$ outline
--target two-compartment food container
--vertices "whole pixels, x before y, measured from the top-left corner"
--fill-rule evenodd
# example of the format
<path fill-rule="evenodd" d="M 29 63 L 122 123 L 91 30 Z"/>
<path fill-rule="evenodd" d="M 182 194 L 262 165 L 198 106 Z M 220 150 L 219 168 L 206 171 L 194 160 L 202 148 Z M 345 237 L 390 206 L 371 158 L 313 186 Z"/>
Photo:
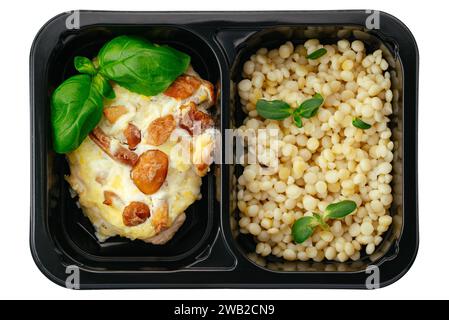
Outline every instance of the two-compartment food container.
<path fill-rule="evenodd" d="M 30 72 L 31 104 L 31 250 L 37 266 L 49 279 L 63 286 L 74 267 L 78 270 L 80 288 L 175 288 L 179 287 L 214 288 L 366 288 L 367 278 L 377 271 L 380 286 L 391 284 L 406 273 L 415 259 L 418 247 L 417 140 L 418 50 L 412 34 L 399 20 L 384 12 L 362 11 L 217 12 L 105 12 L 85 11 L 64 13 L 50 20 L 39 32 L 31 49 Z M 309 38 L 317 38 L 326 43 L 334 43 L 340 39 L 360 39 L 369 50 L 380 48 L 389 63 L 394 95 L 391 127 L 396 148 L 393 167 L 393 204 L 390 210 L 394 221 L 383 241 L 373 254 L 362 256 L 360 260 L 342 263 L 332 262 L 289 262 L 269 256 L 263 259 L 254 253 L 255 244 L 251 237 L 239 234 L 236 224 L 236 176 L 242 171 L 239 166 L 227 163 L 228 153 L 222 152 L 221 164 L 215 164 L 208 175 L 203 179 L 202 198 L 188 208 L 186 222 L 171 241 L 165 245 L 157 246 L 115 237 L 101 244 L 95 237 L 93 227 L 71 197 L 64 176 L 69 171 L 65 157 L 52 151 L 50 123 L 50 96 L 55 87 L 74 72 L 73 59 L 75 55 L 92 56 L 108 40 L 122 34 L 140 35 L 158 43 L 168 44 L 190 55 L 194 67 L 203 79 L 209 80 L 219 88 L 216 117 L 217 128 L 222 132 L 222 146 L 227 143 L 224 129 L 239 127 L 244 118 L 235 87 L 240 80 L 243 62 L 260 47 L 276 47 L 288 40 L 294 43 L 302 43 Z M 74 21 L 80 24 L 72 29 Z M 377 19 L 375 26 L 370 19 Z"/>

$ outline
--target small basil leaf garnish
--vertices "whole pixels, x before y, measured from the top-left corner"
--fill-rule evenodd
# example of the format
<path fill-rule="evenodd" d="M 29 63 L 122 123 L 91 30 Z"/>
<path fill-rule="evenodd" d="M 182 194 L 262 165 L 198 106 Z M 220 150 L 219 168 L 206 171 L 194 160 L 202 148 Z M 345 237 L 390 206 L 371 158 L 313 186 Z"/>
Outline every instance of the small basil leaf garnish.
<path fill-rule="evenodd" d="M 80 56 L 76 56 L 74 59 L 74 65 L 76 69 L 78 72 L 93 75 L 97 73 L 96 69 L 94 65 L 91 61 L 91 60 L 85 57 Z"/>
<path fill-rule="evenodd" d="M 256 109 L 259 115 L 265 119 L 280 120 L 284 119 L 288 117 L 292 114 L 292 110 L 289 104 L 283 101 L 279 100 L 268 101 L 263 99 L 259 99 L 256 104 Z"/>
<path fill-rule="evenodd" d="M 317 222 L 320 226 L 322 228 L 325 230 L 327 230 L 329 227 L 321 215 L 317 213 L 313 213 L 313 215 L 315 218 Z"/>
<path fill-rule="evenodd" d="M 325 210 L 325 218 L 338 219 L 344 218 L 346 216 L 353 212 L 357 207 L 356 203 L 353 201 L 349 200 L 345 200 L 340 202 L 328 205 Z"/>
<path fill-rule="evenodd" d="M 327 53 L 327 50 L 324 48 L 320 48 L 311 53 L 312 54 L 307 55 L 307 59 L 313 60 L 317 59 L 321 57 Z"/>
<path fill-rule="evenodd" d="M 302 102 L 298 109 L 299 109 L 299 115 L 305 118 L 310 118 L 316 115 L 320 106 L 323 104 L 324 100 L 322 96 L 318 93 L 317 93 L 310 99 L 306 100 Z"/>
<path fill-rule="evenodd" d="M 322 96 L 317 92 L 312 98 L 307 100 L 300 104 L 298 108 L 292 109 L 289 104 L 283 101 L 279 100 L 268 101 L 263 99 L 259 99 L 256 104 L 256 109 L 259 115 L 265 119 L 282 120 L 292 115 L 294 122 L 297 127 L 302 128 L 303 125 L 302 118 L 310 118 L 316 115 L 320 106 L 323 104 L 324 100 Z"/>
<path fill-rule="evenodd" d="M 303 125 L 301 117 L 299 111 L 299 109 L 298 108 L 293 111 L 293 117 L 294 123 L 295 123 L 297 127 L 302 128 Z"/>
<path fill-rule="evenodd" d="M 371 128 L 371 125 L 365 122 L 358 118 L 354 118 L 352 121 L 353 126 L 359 128 L 363 130 Z"/>
<path fill-rule="evenodd" d="M 115 97 L 115 93 L 113 89 L 108 80 L 104 78 L 101 74 L 98 74 L 93 77 L 92 81 L 94 86 L 95 86 L 102 96 L 108 99 L 114 99 Z"/>
<path fill-rule="evenodd" d="M 307 240 L 313 233 L 315 228 L 317 224 L 316 218 L 312 216 L 306 216 L 296 220 L 292 227 L 292 236 L 295 242 L 300 244 Z"/>
<path fill-rule="evenodd" d="M 131 91 L 148 96 L 154 96 L 166 90 L 169 86 L 177 77 L 185 72 L 190 63 L 190 57 L 185 54 L 167 46 L 157 46 L 146 40 L 138 37 L 128 36 L 119 36 L 107 43 L 100 51 L 98 55 L 99 67 L 99 73 L 108 79 L 116 82 L 121 86 Z"/>
<path fill-rule="evenodd" d="M 314 212 L 312 216 L 303 217 L 295 221 L 292 227 L 292 237 L 296 243 L 302 243 L 310 237 L 313 233 L 316 227 L 319 226 L 324 230 L 328 230 L 330 226 L 326 223 L 326 219 L 339 219 L 343 218 L 353 212 L 357 207 L 355 202 L 350 200 L 345 200 L 340 202 L 332 204 L 327 206 L 323 215 Z"/>
<path fill-rule="evenodd" d="M 100 120 L 102 115 L 103 105 L 102 95 L 98 90 L 96 85 L 93 84 L 91 75 L 82 74 L 73 76 L 62 83 L 54 92 L 51 99 L 51 120 L 53 131 L 54 150 L 59 153 L 67 153 L 77 148 L 87 136 L 91 130 L 93 130 Z"/>

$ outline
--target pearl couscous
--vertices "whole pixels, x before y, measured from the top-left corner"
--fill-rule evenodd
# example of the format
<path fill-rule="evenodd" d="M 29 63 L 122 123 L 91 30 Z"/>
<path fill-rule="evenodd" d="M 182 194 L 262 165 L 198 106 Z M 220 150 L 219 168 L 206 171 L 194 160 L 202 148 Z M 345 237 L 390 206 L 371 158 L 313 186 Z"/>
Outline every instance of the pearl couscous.
<path fill-rule="evenodd" d="M 237 84 L 242 106 L 247 115 L 241 128 L 242 132 L 255 129 L 257 139 L 266 134 L 262 129 L 279 129 L 276 141 L 258 145 L 259 163 L 246 165 L 238 181 L 239 232 L 253 235 L 257 240 L 256 253 L 262 256 L 273 255 L 291 261 L 297 260 L 306 261 L 311 259 L 318 262 L 325 259 L 339 261 L 358 260 L 363 252 L 372 254 L 393 221 L 388 212 L 393 199 L 391 189 L 393 152 L 394 146 L 388 124 L 392 109 L 391 101 L 393 97 L 387 61 L 383 57 L 380 49 L 368 55 L 362 41 L 339 40 L 336 45 L 323 45 L 315 38 L 295 47 L 290 41 L 275 49 L 260 48 L 243 66 L 243 79 Z M 317 228 L 312 236 L 301 244 L 294 243 L 290 229 L 297 219 L 323 211 L 327 205 L 344 199 L 353 200 L 358 205 L 355 212 L 341 220 L 331 220 L 329 231 Z M 295 125 L 292 116 L 282 120 L 262 119 L 257 113 L 256 104 L 259 99 L 282 100 L 294 108 L 319 92 L 325 99 L 317 114 L 309 119 L 304 119 L 302 129 Z M 370 129 L 364 130 L 354 127 L 351 120 L 356 117 L 371 125 Z M 307 55 L 323 47 L 327 50 L 326 54 L 315 60 L 307 59 Z M 277 163 L 276 169 L 268 172 L 262 169 L 266 163 Z"/>

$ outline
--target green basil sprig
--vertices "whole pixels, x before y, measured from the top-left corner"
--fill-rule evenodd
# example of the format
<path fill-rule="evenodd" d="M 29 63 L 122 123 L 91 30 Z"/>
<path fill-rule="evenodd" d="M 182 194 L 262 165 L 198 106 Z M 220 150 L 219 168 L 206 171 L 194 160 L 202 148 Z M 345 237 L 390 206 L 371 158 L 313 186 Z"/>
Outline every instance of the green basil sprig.
<path fill-rule="evenodd" d="M 115 95 L 109 81 L 113 80 L 130 91 L 149 96 L 156 95 L 166 90 L 177 77 L 185 72 L 190 63 L 190 57 L 185 54 L 167 46 L 159 46 L 139 37 L 127 36 L 119 36 L 104 45 L 98 55 L 98 67 L 87 57 L 76 56 L 74 60 L 75 69 L 82 75 L 76 75 L 64 81 L 54 92 L 51 98 L 51 116 L 54 150 L 59 153 L 66 153 L 75 150 L 100 121 L 103 108 L 103 98 L 114 99 Z"/>
<path fill-rule="evenodd" d="M 371 125 L 358 118 L 354 118 L 352 121 L 353 126 L 359 128 L 363 130 L 371 128 Z"/>
<path fill-rule="evenodd" d="M 91 130 L 93 130 L 101 118 L 103 106 L 101 91 L 97 86 L 90 75 L 82 74 L 73 76 L 62 83 L 53 93 L 51 103 L 52 107 L 51 114 L 54 142 L 54 148 L 56 152 L 65 153 L 73 150 L 78 147 Z"/>
<path fill-rule="evenodd" d="M 307 59 L 314 60 L 315 60 L 321 57 L 327 53 L 327 50 L 324 48 L 320 48 L 311 53 L 312 54 L 307 55 Z"/>
<path fill-rule="evenodd" d="M 282 120 L 292 115 L 295 123 L 300 129 L 303 125 L 302 118 L 310 118 L 316 115 L 320 106 L 323 104 L 324 100 L 322 96 L 317 92 L 311 99 L 306 100 L 300 104 L 298 108 L 295 109 L 291 108 L 289 104 L 283 101 L 279 100 L 268 101 L 263 99 L 259 99 L 256 104 L 256 110 L 260 116 L 266 119 L 278 120 Z"/>
<path fill-rule="evenodd" d="M 185 54 L 167 46 L 161 46 L 153 44 L 144 39 L 136 37 L 120 36 L 107 43 L 100 51 L 98 55 L 99 67 L 99 73 L 129 90 L 144 95 L 151 96 L 156 95 L 164 91 L 177 77 L 185 72 L 190 63 L 190 57 Z"/>
<path fill-rule="evenodd" d="M 292 227 L 292 236 L 295 242 L 300 244 L 307 240 L 313 233 L 316 227 L 319 226 L 323 229 L 328 230 L 329 226 L 326 222 L 326 220 L 331 219 L 341 219 L 352 213 L 357 207 L 355 202 L 350 200 L 345 200 L 340 202 L 328 205 L 325 210 L 324 214 L 322 215 L 315 213 L 311 216 L 303 217 L 295 221 Z"/>
<path fill-rule="evenodd" d="M 112 87 L 108 80 L 101 75 L 102 74 L 96 74 L 92 79 L 93 84 L 95 88 L 99 91 L 102 96 L 108 99 L 114 99 L 115 97 L 115 92 L 114 92 Z"/>
<path fill-rule="evenodd" d="M 266 119 L 278 120 L 282 120 L 288 117 L 292 114 L 293 110 L 288 103 L 283 101 L 279 100 L 268 101 L 263 99 L 259 99 L 256 104 L 256 110 L 260 116 Z"/>
<path fill-rule="evenodd" d="M 94 75 L 98 72 L 97 71 L 94 65 L 91 60 L 85 57 L 80 56 L 76 56 L 74 59 L 74 64 L 75 68 L 78 72 L 87 74 Z"/>
<path fill-rule="evenodd" d="M 324 219 L 339 219 L 343 218 L 354 211 L 357 207 L 356 203 L 354 201 L 350 200 L 343 200 L 343 201 L 336 203 L 331 204 L 326 207 L 324 214 Z"/>
<path fill-rule="evenodd" d="M 297 127 L 302 128 L 303 125 L 301 116 L 300 116 L 299 112 L 293 112 L 293 119 Z"/>
<path fill-rule="evenodd" d="M 316 93 L 313 97 L 313 98 L 306 100 L 295 110 L 301 117 L 309 119 L 317 114 L 319 107 L 323 104 L 324 100 L 322 96 L 318 93 Z"/>
<path fill-rule="evenodd" d="M 292 236 L 296 243 L 302 243 L 305 241 L 313 234 L 314 230 L 319 224 L 315 216 L 306 216 L 296 220 L 292 227 Z"/>

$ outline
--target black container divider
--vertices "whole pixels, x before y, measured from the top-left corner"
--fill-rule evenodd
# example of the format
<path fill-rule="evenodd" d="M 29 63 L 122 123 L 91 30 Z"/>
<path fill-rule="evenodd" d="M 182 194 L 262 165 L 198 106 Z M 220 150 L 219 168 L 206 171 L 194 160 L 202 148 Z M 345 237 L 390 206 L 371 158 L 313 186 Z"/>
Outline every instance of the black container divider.
<path fill-rule="evenodd" d="M 37 265 L 46 276 L 56 283 L 63 286 L 74 267 L 80 271 L 80 288 L 163 288 L 186 287 L 273 288 L 365 288 L 370 266 L 379 268 L 380 286 L 385 286 L 395 281 L 407 272 L 414 260 L 418 247 L 417 167 L 417 119 L 418 51 L 412 34 L 399 20 L 385 13 L 379 13 L 380 29 L 371 31 L 365 27 L 369 14 L 364 11 L 233 12 L 124 12 L 80 11 L 80 29 L 67 30 L 65 22 L 71 13 L 62 14 L 49 21 L 36 36 L 31 52 L 30 63 L 31 110 L 31 251 Z M 49 96 L 56 86 L 75 72 L 72 64 L 74 55 L 93 56 L 106 41 L 120 34 L 137 34 L 158 43 L 168 44 L 192 56 L 192 64 L 202 77 L 217 85 L 219 91 L 215 117 L 217 126 L 222 133 L 222 142 L 226 143 L 224 129 L 239 127 L 244 118 L 234 88 L 240 77 L 243 62 L 260 47 L 274 47 L 288 40 L 298 43 L 316 37 L 330 44 L 342 38 L 363 40 L 369 50 L 382 49 L 389 62 L 395 96 L 391 129 L 397 149 L 394 157 L 393 205 L 390 210 L 395 222 L 383 242 L 372 255 L 362 257 L 360 261 L 343 263 L 323 262 L 288 262 L 272 257 L 263 258 L 254 253 L 255 244 L 252 238 L 239 234 L 236 222 L 235 201 L 235 177 L 241 170 L 240 166 L 229 164 L 215 164 L 210 172 L 203 180 L 202 199 L 194 203 L 187 211 L 187 220 L 172 241 L 160 247 L 115 237 L 103 243 L 97 241 L 92 227 L 70 196 L 63 175 L 69 173 L 65 158 L 52 152 L 49 118 Z M 221 153 L 222 161 L 229 154 Z"/>

